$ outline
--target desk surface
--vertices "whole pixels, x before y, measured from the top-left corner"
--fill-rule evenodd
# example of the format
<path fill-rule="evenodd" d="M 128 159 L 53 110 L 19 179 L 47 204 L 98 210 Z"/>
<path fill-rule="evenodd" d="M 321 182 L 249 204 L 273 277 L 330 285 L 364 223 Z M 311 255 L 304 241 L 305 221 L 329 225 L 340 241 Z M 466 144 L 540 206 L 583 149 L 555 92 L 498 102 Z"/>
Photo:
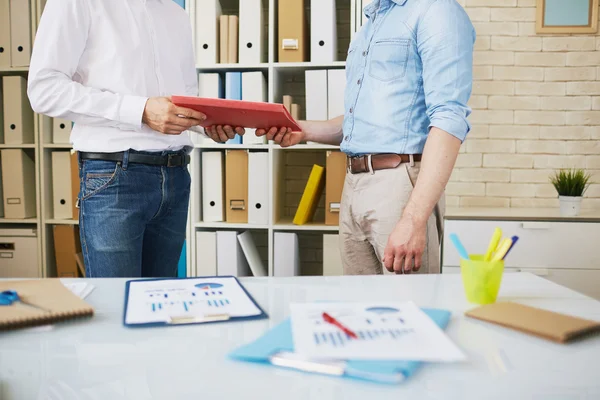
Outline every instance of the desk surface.
<path fill-rule="evenodd" d="M 96 308 L 96 316 L 90 320 L 60 324 L 48 331 L 18 331 L 0 334 L 0 399 L 52 399 L 204 399 L 341 399 L 445 399 L 600 399 L 600 382 L 597 368 L 600 357 L 600 337 L 569 345 L 560 345 L 479 321 L 466 319 L 462 312 L 472 307 L 464 299 L 460 276 L 454 275 L 407 276 L 251 278 L 241 280 L 270 316 L 270 320 L 163 328 L 129 329 L 122 326 L 124 280 L 89 280 L 96 288 L 86 300 Z M 411 379 L 398 386 L 385 386 L 332 377 L 315 375 L 229 360 L 226 356 L 231 350 L 258 337 L 269 328 L 288 316 L 289 302 L 332 300 L 415 301 L 419 306 L 445 308 L 454 311 L 447 333 L 468 355 L 468 361 L 458 364 L 427 364 Z M 600 302 L 530 274 L 505 274 L 500 296 L 502 300 L 510 300 L 600 321 Z"/>
<path fill-rule="evenodd" d="M 580 215 L 573 217 L 562 217 L 558 207 L 554 208 L 483 208 L 455 207 L 446 209 L 445 216 L 446 220 L 495 220 L 518 221 L 541 221 L 564 222 L 600 222 L 600 210 L 596 209 L 582 209 Z"/>

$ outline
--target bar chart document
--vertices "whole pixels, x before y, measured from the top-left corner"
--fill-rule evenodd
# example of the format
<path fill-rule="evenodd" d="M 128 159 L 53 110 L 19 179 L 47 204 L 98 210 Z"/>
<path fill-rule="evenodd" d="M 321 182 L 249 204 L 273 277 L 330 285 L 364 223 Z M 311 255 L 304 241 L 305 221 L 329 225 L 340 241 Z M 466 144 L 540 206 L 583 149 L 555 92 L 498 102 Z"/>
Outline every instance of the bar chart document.
<path fill-rule="evenodd" d="M 157 323 L 166 323 L 175 318 L 209 317 L 216 315 L 227 315 L 232 318 L 238 317 L 257 317 L 264 313 L 234 277 L 210 277 L 208 278 L 141 280 L 128 281 L 128 293 L 126 297 L 125 324 L 130 325 Z"/>
<path fill-rule="evenodd" d="M 365 360 L 400 360 L 450 362 L 459 361 L 465 358 L 463 353 L 427 315 L 412 302 L 403 303 L 319 303 L 291 304 L 292 329 L 295 352 L 300 355 L 317 359 L 319 358 Z M 330 315 L 342 326 L 355 333 L 354 339 L 338 326 L 325 321 L 323 313 Z"/>

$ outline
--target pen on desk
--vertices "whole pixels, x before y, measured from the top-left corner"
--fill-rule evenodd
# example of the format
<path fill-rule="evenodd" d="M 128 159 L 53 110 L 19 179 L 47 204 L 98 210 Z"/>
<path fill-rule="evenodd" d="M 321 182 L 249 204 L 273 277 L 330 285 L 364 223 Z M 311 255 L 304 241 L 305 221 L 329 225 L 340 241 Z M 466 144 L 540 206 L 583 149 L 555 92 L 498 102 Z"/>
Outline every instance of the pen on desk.
<path fill-rule="evenodd" d="M 491 258 L 493 253 L 498 247 L 500 240 L 501 240 L 502 232 L 500 228 L 496 228 L 493 235 L 491 240 L 484 258 L 484 261 L 490 261 Z"/>
<path fill-rule="evenodd" d="M 511 239 L 512 242 L 510 246 L 506 252 L 503 258 L 502 259 L 504 260 L 508 254 L 512 249 L 517 241 L 518 241 L 519 237 L 517 236 L 513 236 Z"/>
<path fill-rule="evenodd" d="M 338 321 L 334 318 L 328 314 L 324 312 L 322 315 L 324 320 L 328 323 L 332 324 L 340 329 L 346 334 L 352 338 L 357 339 L 358 339 L 358 336 L 352 331 L 343 325 Z"/>
<path fill-rule="evenodd" d="M 457 250 L 461 258 L 469 260 L 469 256 L 468 253 L 455 233 L 451 233 L 453 234 L 450 234 L 450 238 Z"/>

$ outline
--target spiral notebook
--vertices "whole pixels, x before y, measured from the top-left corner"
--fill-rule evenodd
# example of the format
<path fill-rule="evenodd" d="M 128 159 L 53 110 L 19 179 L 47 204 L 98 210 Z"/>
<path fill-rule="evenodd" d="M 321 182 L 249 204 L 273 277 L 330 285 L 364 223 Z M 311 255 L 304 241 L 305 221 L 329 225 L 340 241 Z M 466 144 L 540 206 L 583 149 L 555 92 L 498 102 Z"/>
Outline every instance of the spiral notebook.
<path fill-rule="evenodd" d="M 59 279 L 44 279 L 42 280 L 7 281 L 0 281 L 0 292 L 8 290 L 16 291 L 23 302 L 16 302 L 11 305 L 0 306 L 0 330 L 6 330 L 41 325 L 45 325 L 71 319 L 94 316 L 94 309 L 63 285 Z"/>

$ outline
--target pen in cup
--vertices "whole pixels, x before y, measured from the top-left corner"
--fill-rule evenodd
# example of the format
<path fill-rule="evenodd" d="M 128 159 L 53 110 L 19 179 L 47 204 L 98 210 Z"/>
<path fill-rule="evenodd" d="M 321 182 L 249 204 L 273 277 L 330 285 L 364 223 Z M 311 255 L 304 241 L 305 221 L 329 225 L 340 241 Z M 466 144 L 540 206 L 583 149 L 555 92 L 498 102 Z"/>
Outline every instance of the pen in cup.
<path fill-rule="evenodd" d="M 450 238 L 458 252 L 461 258 L 468 260 L 469 259 L 469 255 L 467 251 L 462 244 L 458 237 L 455 233 L 451 233 L 453 234 L 450 234 Z"/>

